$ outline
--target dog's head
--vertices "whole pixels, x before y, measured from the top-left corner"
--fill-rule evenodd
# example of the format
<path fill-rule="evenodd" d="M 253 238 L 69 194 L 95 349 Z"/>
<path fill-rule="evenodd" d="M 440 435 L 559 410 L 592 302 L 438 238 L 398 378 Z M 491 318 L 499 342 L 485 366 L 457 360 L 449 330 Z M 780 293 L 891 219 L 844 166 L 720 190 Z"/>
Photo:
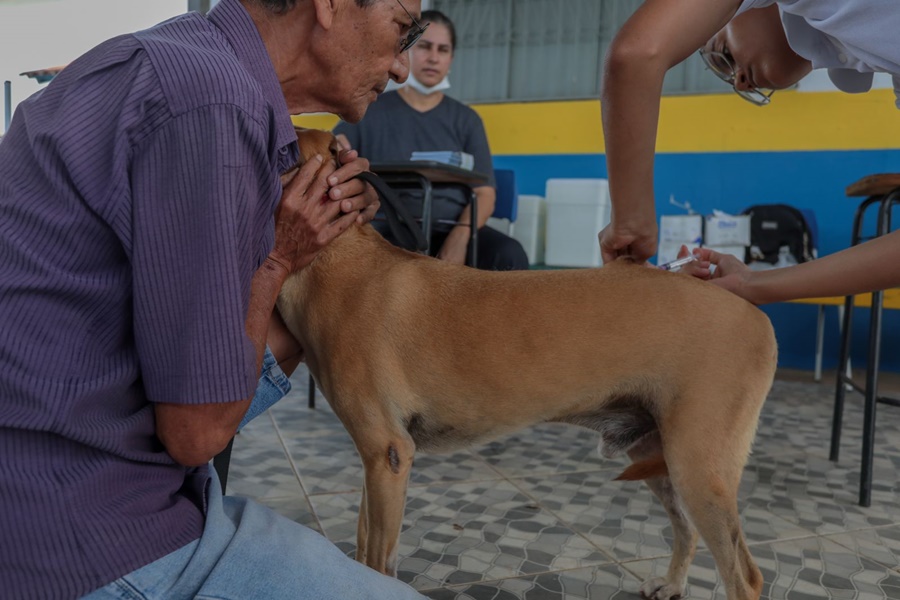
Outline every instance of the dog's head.
<path fill-rule="evenodd" d="M 317 155 L 321 155 L 325 161 L 331 160 L 335 167 L 339 166 L 338 157 L 341 148 L 335 136 L 330 132 L 322 130 L 295 127 L 300 153 L 298 163 L 282 175 L 282 184 L 286 186 L 298 172 L 300 166 Z"/>
<path fill-rule="evenodd" d="M 329 156 L 337 163 L 339 153 L 341 148 L 336 138 L 331 132 L 315 129 L 310 129 L 295 127 L 297 135 L 300 152 L 300 159 L 299 163 L 302 164 L 316 155 L 319 154 L 327 160 Z"/>
<path fill-rule="evenodd" d="M 416 224 L 415 219 L 404 206 L 402 202 L 390 188 L 374 174 L 368 171 L 364 171 L 356 176 L 374 188 L 383 202 L 390 207 L 390 212 L 386 212 L 388 224 L 394 236 L 406 247 L 422 250 L 427 249 L 427 242 L 420 227 Z M 300 153 L 300 158 L 297 165 L 282 176 L 282 183 L 285 187 L 299 171 L 300 166 L 317 155 L 321 155 L 327 161 L 330 156 L 336 167 L 340 167 L 339 154 L 342 148 L 334 135 L 327 131 L 295 127 Z"/>

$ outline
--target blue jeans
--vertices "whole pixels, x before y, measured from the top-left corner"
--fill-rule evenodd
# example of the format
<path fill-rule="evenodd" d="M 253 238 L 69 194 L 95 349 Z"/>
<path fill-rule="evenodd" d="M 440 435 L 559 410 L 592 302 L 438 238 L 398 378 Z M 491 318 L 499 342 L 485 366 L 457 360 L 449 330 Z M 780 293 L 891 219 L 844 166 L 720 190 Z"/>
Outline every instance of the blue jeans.
<path fill-rule="evenodd" d="M 260 415 L 286 395 L 291 389 L 290 381 L 281 369 L 267 345 L 265 352 L 261 372 L 256 392 L 250 406 L 238 427 L 238 432 L 250 421 Z"/>
<path fill-rule="evenodd" d="M 367 600 L 424 600 L 423 596 L 404 583 L 381 574 L 347 557 L 331 542 L 321 535 L 246 498 L 223 496 L 216 473 L 211 468 L 212 478 L 208 490 L 206 525 L 200 539 L 85 596 L 82 600 L 250 600 L 254 599 Z"/>

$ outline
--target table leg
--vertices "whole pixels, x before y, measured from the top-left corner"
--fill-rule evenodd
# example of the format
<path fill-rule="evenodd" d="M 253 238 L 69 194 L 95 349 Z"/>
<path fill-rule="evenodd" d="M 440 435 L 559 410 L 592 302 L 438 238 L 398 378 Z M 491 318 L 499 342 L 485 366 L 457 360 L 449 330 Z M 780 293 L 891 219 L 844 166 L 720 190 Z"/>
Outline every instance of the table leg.
<path fill-rule="evenodd" d="M 824 339 L 825 305 L 819 303 L 818 307 L 817 324 L 816 355 L 815 356 L 815 362 L 814 381 L 820 382 L 822 378 L 822 366 Z"/>

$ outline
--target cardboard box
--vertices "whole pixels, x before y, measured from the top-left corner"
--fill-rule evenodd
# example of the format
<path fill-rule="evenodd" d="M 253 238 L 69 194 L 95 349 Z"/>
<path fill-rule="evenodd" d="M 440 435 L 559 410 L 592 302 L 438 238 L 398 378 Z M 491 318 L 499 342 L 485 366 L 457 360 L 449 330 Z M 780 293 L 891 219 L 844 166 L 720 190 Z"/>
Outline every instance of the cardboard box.
<path fill-rule="evenodd" d="M 750 215 L 728 215 L 721 213 L 706 216 L 703 242 L 708 245 L 715 246 L 750 246 Z"/>
<path fill-rule="evenodd" d="M 697 245 L 701 243 L 703 239 L 703 219 L 701 215 L 664 215 L 660 217 L 660 244 L 667 242 L 674 242 Z"/>

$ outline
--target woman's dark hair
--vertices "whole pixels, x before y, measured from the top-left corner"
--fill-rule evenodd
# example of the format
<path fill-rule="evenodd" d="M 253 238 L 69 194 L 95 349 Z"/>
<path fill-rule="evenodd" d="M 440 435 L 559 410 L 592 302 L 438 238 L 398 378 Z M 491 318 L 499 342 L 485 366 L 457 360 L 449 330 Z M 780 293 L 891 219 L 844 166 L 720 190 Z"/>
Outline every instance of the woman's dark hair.
<path fill-rule="evenodd" d="M 451 42 L 451 50 L 455 51 L 456 43 L 456 33 L 454 24 L 447 15 L 437 10 L 426 10 L 421 13 L 420 23 L 428 22 L 441 24 L 447 28 L 450 34 Z"/>
<path fill-rule="evenodd" d="M 261 4 L 273 12 L 278 13 L 283 13 L 293 8 L 296 4 L 297 0 L 256 0 Z M 367 7 L 374 3 L 377 0 L 355 0 L 357 5 L 363 8 Z"/>

